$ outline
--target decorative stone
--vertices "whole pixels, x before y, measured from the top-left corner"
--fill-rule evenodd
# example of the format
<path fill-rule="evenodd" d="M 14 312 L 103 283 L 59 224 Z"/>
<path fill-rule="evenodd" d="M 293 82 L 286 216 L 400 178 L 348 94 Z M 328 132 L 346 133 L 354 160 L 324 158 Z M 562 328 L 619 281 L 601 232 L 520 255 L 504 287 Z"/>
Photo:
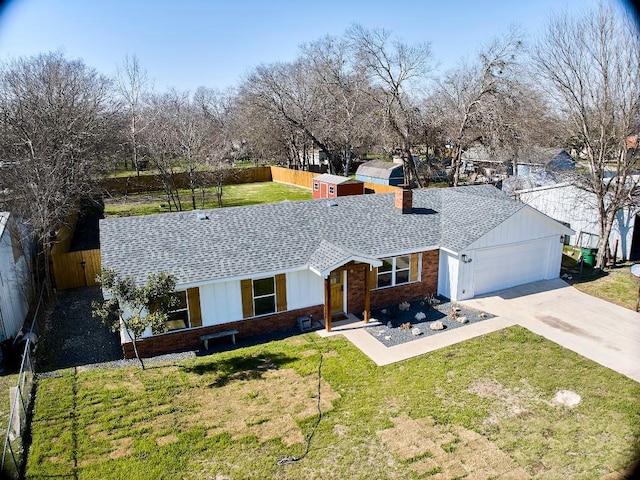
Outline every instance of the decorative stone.
<path fill-rule="evenodd" d="M 419 328 L 415 327 L 416 328 L 413 328 L 411 332 L 413 336 L 418 336 L 422 334 L 421 330 Z"/>
<path fill-rule="evenodd" d="M 385 309 L 383 309 L 382 311 L 381 309 L 381 313 L 385 315 L 389 312 Z"/>
<path fill-rule="evenodd" d="M 430 324 L 429 327 L 432 330 L 443 330 L 444 328 L 442 321 L 435 321 Z"/>
<path fill-rule="evenodd" d="M 392 337 L 390 336 L 385 336 L 384 339 L 388 341 L 391 340 Z"/>
<path fill-rule="evenodd" d="M 408 302 L 404 301 L 400 303 L 398 307 L 401 311 L 407 311 L 410 309 L 410 305 Z"/>
<path fill-rule="evenodd" d="M 387 327 L 389 328 L 393 328 L 392 322 L 390 321 L 387 322 Z"/>
<path fill-rule="evenodd" d="M 426 318 L 426 314 L 422 312 L 418 312 L 418 314 L 417 312 L 414 318 L 418 321 L 421 321 L 425 319 Z"/>
<path fill-rule="evenodd" d="M 468 320 L 466 316 L 459 316 L 461 317 L 457 317 L 456 319 L 459 323 L 464 324 L 468 323 Z"/>

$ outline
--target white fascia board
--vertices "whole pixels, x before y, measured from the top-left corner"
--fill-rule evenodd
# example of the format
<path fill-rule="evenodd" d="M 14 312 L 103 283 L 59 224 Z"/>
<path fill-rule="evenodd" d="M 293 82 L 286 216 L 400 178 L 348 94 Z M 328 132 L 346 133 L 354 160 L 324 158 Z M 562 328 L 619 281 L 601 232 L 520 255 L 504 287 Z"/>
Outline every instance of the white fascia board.
<path fill-rule="evenodd" d="M 439 247 L 439 249 L 445 252 L 449 253 L 453 255 L 458 256 L 460 255 L 460 252 L 455 251 L 445 247 Z"/>
<path fill-rule="evenodd" d="M 181 283 L 176 285 L 176 290 L 180 290 L 208 285 L 233 281 L 239 281 L 249 279 L 263 278 L 272 277 L 278 274 L 280 274 L 298 271 L 308 270 L 307 264 L 302 266 L 287 269 L 261 272 L 257 272 L 252 274 L 248 274 L 214 279 L 196 282 Z"/>
<path fill-rule="evenodd" d="M 414 253 L 418 253 L 441 249 L 443 247 L 437 246 L 426 246 L 428 247 L 415 248 L 408 250 L 390 252 L 379 256 L 379 258 L 386 258 L 407 255 Z"/>
<path fill-rule="evenodd" d="M 308 269 L 317 275 L 325 279 L 329 276 L 332 271 L 343 266 L 352 261 L 355 261 L 368 264 L 372 266 L 378 268 L 384 263 L 380 260 L 373 258 L 355 256 L 351 256 L 343 261 L 337 263 L 329 267 L 323 271 L 318 270 L 312 266 L 309 266 Z"/>

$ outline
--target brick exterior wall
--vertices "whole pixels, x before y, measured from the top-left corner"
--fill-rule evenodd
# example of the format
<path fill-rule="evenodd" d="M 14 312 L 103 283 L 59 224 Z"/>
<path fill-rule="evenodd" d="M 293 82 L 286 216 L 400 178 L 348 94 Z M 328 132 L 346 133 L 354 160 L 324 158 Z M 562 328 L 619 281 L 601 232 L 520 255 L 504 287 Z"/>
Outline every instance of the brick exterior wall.
<path fill-rule="evenodd" d="M 166 353 L 200 348 L 203 344 L 199 337 L 206 334 L 235 329 L 239 332 L 235 337 L 240 338 L 292 328 L 297 328 L 297 317 L 310 315 L 317 320 L 324 318 L 323 304 L 311 307 L 283 312 L 266 316 L 256 317 L 218 325 L 182 330 L 141 339 L 136 343 L 141 357 L 149 357 Z M 413 301 L 423 298 L 428 294 L 435 294 L 437 290 L 439 250 L 422 252 L 422 272 L 420 281 L 398 286 L 371 291 L 371 308 L 379 308 L 389 306 L 404 301 Z M 347 270 L 347 309 L 349 313 L 361 314 L 364 309 L 364 278 L 367 273 L 362 267 Z M 125 358 L 134 358 L 133 343 L 129 342 L 122 345 Z M 230 338 L 210 339 L 210 344 L 217 342 L 230 342 Z"/>
<path fill-rule="evenodd" d="M 421 281 L 393 287 L 389 287 L 371 291 L 371 309 L 385 307 L 404 301 L 410 301 L 419 300 L 429 294 L 437 293 L 439 257 L 439 250 L 433 250 L 422 253 Z M 361 269 L 348 270 L 347 285 L 347 308 L 349 313 L 360 314 L 364 311 L 364 278 L 365 272 Z"/>
<path fill-rule="evenodd" d="M 235 339 L 297 327 L 297 317 L 311 315 L 315 320 L 323 319 L 323 304 L 313 307 L 283 312 L 271 315 L 251 318 L 223 324 L 183 330 L 159 335 L 142 339 L 136 343 L 141 357 L 148 357 L 173 352 L 199 348 L 204 345 L 199 337 L 206 334 L 235 329 L 239 332 Z M 127 342 L 122 347 L 125 358 L 135 358 L 132 342 Z M 211 346 L 217 342 L 231 342 L 230 336 L 222 338 L 209 340 Z"/>

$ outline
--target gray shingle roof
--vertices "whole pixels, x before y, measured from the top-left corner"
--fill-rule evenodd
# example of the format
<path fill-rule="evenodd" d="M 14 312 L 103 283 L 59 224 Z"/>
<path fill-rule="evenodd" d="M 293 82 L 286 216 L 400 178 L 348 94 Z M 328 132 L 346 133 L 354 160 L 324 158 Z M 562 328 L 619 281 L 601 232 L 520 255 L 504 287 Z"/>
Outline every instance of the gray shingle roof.
<path fill-rule="evenodd" d="M 314 181 L 319 181 L 325 183 L 333 184 L 338 185 L 346 183 L 362 183 L 362 181 L 351 178 L 337 175 L 327 174 L 322 174 L 313 178 Z"/>
<path fill-rule="evenodd" d="M 132 276 L 142 282 L 152 272 L 169 271 L 176 275 L 178 285 L 201 283 L 231 277 L 250 277 L 263 273 L 308 267 L 312 264 L 321 270 L 332 262 L 339 262 L 346 255 L 379 258 L 396 254 L 422 251 L 427 248 L 440 247 L 460 251 L 522 208 L 522 204 L 511 199 L 492 186 L 471 186 L 454 188 L 415 190 L 413 194 L 414 212 L 402 215 L 394 208 L 394 194 L 364 195 L 315 200 L 206 210 L 207 220 L 198 220 L 195 211 L 101 220 L 100 226 L 102 265 L 116 269 L 121 275 Z"/>

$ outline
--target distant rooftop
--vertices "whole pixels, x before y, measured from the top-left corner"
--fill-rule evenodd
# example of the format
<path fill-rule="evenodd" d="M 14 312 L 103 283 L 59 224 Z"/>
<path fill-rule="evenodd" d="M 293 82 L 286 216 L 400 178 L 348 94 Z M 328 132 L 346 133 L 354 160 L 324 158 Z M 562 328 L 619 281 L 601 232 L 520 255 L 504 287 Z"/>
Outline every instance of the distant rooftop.
<path fill-rule="evenodd" d="M 336 175 L 328 174 L 322 174 L 313 178 L 314 181 L 319 181 L 324 183 L 338 185 L 348 183 L 362 183 L 361 181 L 353 178 Z"/>

